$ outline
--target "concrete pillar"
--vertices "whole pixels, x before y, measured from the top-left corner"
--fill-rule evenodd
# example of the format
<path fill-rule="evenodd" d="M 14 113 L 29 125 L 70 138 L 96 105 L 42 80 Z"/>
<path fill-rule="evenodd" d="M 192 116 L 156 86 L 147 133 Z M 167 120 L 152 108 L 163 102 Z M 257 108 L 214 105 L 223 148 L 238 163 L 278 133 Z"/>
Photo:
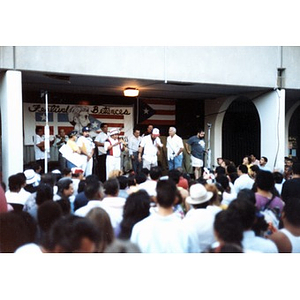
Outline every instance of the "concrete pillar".
<path fill-rule="evenodd" d="M 0 92 L 1 114 L 2 142 L 2 181 L 7 184 L 8 180 L 8 177 L 16 173 L 23 171 L 23 118 L 22 87 L 21 72 L 18 71 L 9 70 L 2 74 L 1 73 L 0 82 Z"/>
<path fill-rule="evenodd" d="M 284 170 L 284 161 L 286 145 L 285 132 L 285 89 L 278 90 L 278 89 L 257 98 L 253 101 L 257 108 L 260 117 L 261 125 L 261 156 L 264 156 L 268 158 L 268 166 L 271 170 L 276 169 Z"/>

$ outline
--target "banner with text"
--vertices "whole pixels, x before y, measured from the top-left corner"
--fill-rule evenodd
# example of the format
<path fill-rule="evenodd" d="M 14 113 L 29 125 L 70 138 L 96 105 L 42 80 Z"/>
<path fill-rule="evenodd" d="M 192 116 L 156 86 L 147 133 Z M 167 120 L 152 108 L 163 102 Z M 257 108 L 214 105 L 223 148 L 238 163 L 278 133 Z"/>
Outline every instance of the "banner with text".
<path fill-rule="evenodd" d="M 131 106 L 126 107 L 93 105 L 89 106 L 79 105 L 49 104 L 48 107 L 48 123 L 50 130 L 50 139 L 57 135 L 60 129 L 64 129 L 66 134 L 76 129 L 80 134 L 83 127 L 88 126 L 92 129 L 90 135 L 94 138 L 97 134 L 97 130 L 99 133 L 101 123 L 107 123 L 109 131 L 112 128 L 119 128 L 123 137 L 128 137 L 132 135 L 133 127 L 133 107 Z M 45 104 L 28 103 L 24 103 L 24 145 L 33 145 L 36 126 L 46 126 L 46 113 Z"/>

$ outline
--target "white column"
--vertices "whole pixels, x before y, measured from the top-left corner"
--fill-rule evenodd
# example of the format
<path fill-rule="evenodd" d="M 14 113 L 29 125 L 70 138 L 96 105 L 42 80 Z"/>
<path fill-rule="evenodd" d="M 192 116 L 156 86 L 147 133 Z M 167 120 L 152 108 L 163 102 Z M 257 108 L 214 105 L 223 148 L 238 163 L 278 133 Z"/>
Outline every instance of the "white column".
<path fill-rule="evenodd" d="M 0 76 L 0 92 L 1 114 L 2 142 L 2 168 L 3 182 L 8 183 L 8 177 L 19 172 L 23 172 L 23 118 L 22 109 L 23 105 L 22 100 L 22 88 L 21 71 L 13 71 L 9 70 Z"/>
<path fill-rule="evenodd" d="M 276 90 L 266 94 L 254 100 L 254 102 L 258 110 L 260 118 L 261 124 L 261 156 L 264 156 L 268 158 L 268 167 L 272 169 L 284 169 L 284 160 L 286 144 L 285 137 L 285 89 Z"/>

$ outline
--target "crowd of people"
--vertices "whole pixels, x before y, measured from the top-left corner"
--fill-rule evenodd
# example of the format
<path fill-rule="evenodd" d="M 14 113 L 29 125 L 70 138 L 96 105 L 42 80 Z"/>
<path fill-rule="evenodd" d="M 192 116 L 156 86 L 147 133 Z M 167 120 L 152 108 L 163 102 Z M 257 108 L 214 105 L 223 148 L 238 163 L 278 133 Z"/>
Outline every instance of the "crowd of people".
<path fill-rule="evenodd" d="M 126 145 L 119 137 L 119 131 L 115 128 L 108 132 L 107 124 L 101 124 L 102 131 L 92 140 L 89 136 L 89 128 L 84 127 L 77 143 L 77 132 L 72 131 L 59 147 L 68 146 L 73 151 L 65 150 L 61 151 L 60 161 L 61 167 L 44 173 L 39 160 L 22 172 L 12 175 L 8 179 L 8 187 L 3 182 L 0 191 L 0 253 L 66 253 L 81 252 L 104 253 L 242 253 L 261 252 L 265 253 L 300 252 L 300 163 L 287 157 L 285 170 L 272 170 L 268 165 L 268 157 L 262 156 L 259 160 L 253 155 L 246 155 L 241 163 L 237 165 L 225 158 L 218 158 L 216 167 L 211 170 L 204 167 L 203 157 L 206 151 L 204 138 L 205 134 L 202 128 L 184 144 L 182 140 L 176 133 L 176 128 L 170 127 L 166 145 L 167 149 L 168 171 L 164 174 L 157 160 L 158 153 L 163 145 L 159 137 L 159 129 L 148 127 L 148 132 L 140 136 L 140 131 L 135 128 L 133 136 Z M 132 160 L 132 168 L 126 175 L 122 172 L 120 154 L 126 146 Z M 182 167 L 184 149 L 191 156 L 192 174 L 187 173 Z M 102 167 L 96 173 L 91 162 L 96 149 L 97 157 L 97 165 Z M 70 159 L 70 154 L 77 154 L 76 159 Z M 78 166 L 78 162 L 85 162 Z"/>

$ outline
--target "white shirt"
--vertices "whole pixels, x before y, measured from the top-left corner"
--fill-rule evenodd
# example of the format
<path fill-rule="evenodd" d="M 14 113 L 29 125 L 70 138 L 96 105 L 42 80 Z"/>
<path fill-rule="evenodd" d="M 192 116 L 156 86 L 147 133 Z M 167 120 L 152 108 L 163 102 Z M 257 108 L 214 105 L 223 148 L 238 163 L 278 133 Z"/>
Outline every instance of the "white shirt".
<path fill-rule="evenodd" d="M 28 198 L 24 197 L 22 194 L 14 192 L 12 192 L 9 190 L 5 192 L 5 195 L 7 203 L 12 204 L 19 204 L 24 205 Z"/>
<path fill-rule="evenodd" d="M 91 154 L 93 149 L 95 148 L 95 143 L 94 145 L 93 141 L 91 137 L 80 136 L 77 141 L 77 146 L 82 148 L 84 144 L 85 145 L 87 152 L 90 155 Z"/>
<path fill-rule="evenodd" d="M 151 180 L 146 180 L 146 181 L 140 184 L 139 183 L 138 189 L 141 190 L 145 190 L 148 194 L 150 196 L 156 196 L 156 191 L 157 181 Z"/>
<path fill-rule="evenodd" d="M 166 216 L 162 216 L 157 213 L 154 213 L 134 225 L 131 236 L 130 240 L 137 245 L 140 249 L 142 253 L 186 253 L 193 252 L 192 244 L 193 244 L 191 236 L 183 225 L 182 220 L 174 213 L 170 215 Z"/>
<path fill-rule="evenodd" d="M 108 138 L 108 135 L 106 134 L 107 133 L 101 132 L 95 137 L 95 141 L 100 143 L 104 143 Z M 102 155 L 107 153 L 106 152 L 103 145 L 103 148 L 102 146 L 98 146 L 98 155 Z"/>
<path fill-rule="evenodd" d="M 35 145 L 37 145 L 45 140 L 43 136 L 40 136 L 36 134 L 35 137 L 34 143 L 35 159 L 38 160 L 45 159 L 45 152 L 40 149 L 40 148 Z M 50 154 L 48 152 L 47 157 L 50 158 Z"/>
<path fill-rule="evenodd" d="M 129 139 L 128 146 L 129 154 L 130 156 L 133 155 L 133 152 L 137 152 L 139 148 L 140 143 L 142 139 L 142 137 L 140 137 L 140 136 L 136 138 L 137 137 L 133 136 Z"/>
<path fill-rule="evenodd" d="M 239 191 L 246 188 L 248 189 L 252 189 L 253 183 L 254 185 L 254 180 L 251 178 L 250 178 L 248 174 L 243 174 L 237 178 L 234 183 L 234 188 L 237 195 Z"/>
<path fill-rule="evenodd" d="M 144 153 L 143 154 L 143 158 L 150 161 L 157 155 L 158 150 L 157 146 L 163 147 L 161 146 L 163 146 L 159 137 L 156 137 L 154 141 L 152 140 L 151 135 L 151 134 L 142 138 L 140 145 L 143 149 Z"/>
<path fill-rule="evenodd" d="M 184 223 L 188 230 L 194 233 L 197 239 L 196 246 L 197 247 L 195 252 L 202 252 L 208 248 L 212 244 L 216 241 L 214 234 L 213 226 L 216 214 L 221 211 L 221 207 L 215 206 L 210 205 L 205 208 L 193 209 L 189 210 L 183 220 Z"/>
<path fill-rule="evenodd" d="M 90 210 L 96 207 L 99 207 L 105 210 L 108 214 L 110 218 L 112 226 L 114 229 L 115 230 L 117 229 L 122 220 L 122 215 L 119 210 L 120 209 L 113 209 L 101 200 L 94 200 L 90 201 L 84 206 L 78 209 L 74 212 L 75 215 L 83 217 L 86 217 Z"/>
<path fill-rule="evenodd" d="M 183 142 L 182 138 L 175 134 L 173 137 L 169 136 L 167 138 L 167 146 L 166 144 L 167 150 L 167 154 L 168 160 L 172 160 L 176 156 L 180 149 L 180 148 L 184 148 L 183 143 Z M 182 155 L 182 152 L 179 154 Z"/>
<path fill-rule="evenodd" d="M 250 230 L 246 231 L 244 231 L 243 236 L 242 245 L 245 252 L 256 251 L 254 252 L 273 253 L 278 253 L 278 250 L 276 244 L 272 241 L 255 235 L 254 231 Z"/>
<path fill-rule="evenodd" d="M 121 155 L 121 144 L 117 145 L 119 146 L 115 146 L 109 151 L 112 151 L 112 156 L 116 157 L 120 157 Z M 108 141 L 107 141 L 104 143 L 104 147 L 105 151 L 108 151 L 108 147 L 111 145 L 114 145 L 118 143 L 119 142 L 118 139 L 115 139 L 115 140 L 109 137 Z"/>

